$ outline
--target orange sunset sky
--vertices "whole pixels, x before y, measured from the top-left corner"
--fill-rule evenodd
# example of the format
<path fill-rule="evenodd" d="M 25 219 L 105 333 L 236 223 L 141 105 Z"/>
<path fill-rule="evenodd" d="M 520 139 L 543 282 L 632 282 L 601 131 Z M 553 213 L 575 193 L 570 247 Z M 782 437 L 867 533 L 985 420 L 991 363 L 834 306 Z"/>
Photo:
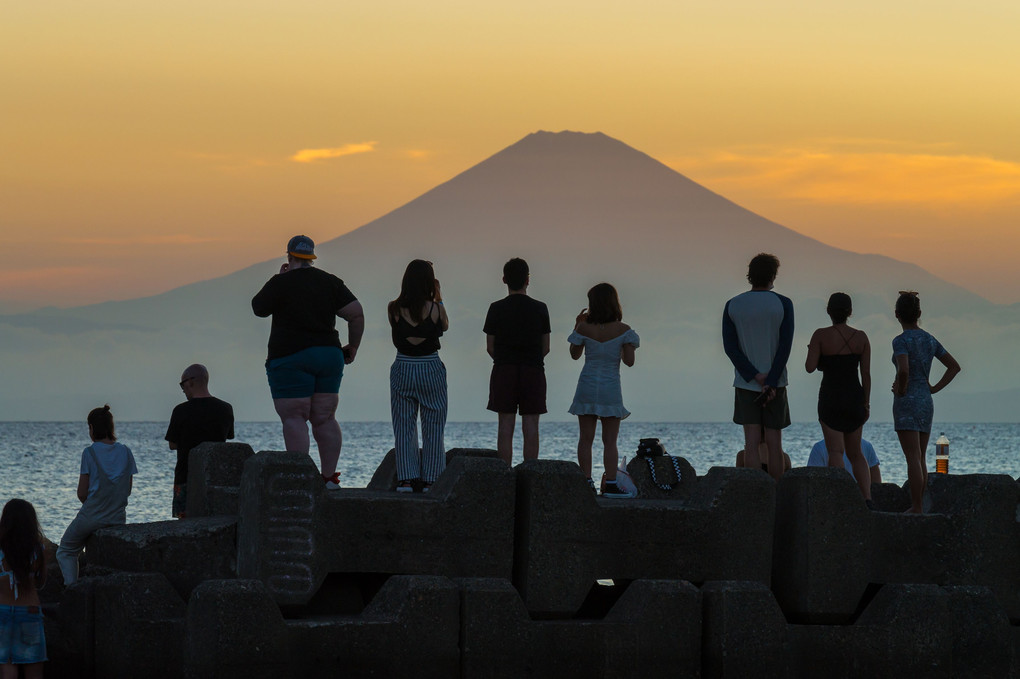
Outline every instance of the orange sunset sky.
<path fill-rule="evenodd" d="M 996 302 L 1020 303 L 1020 85 L 1020 3 L 919 1 L 799 2 L 569 1 L 481 3 L 450 0 L 373 2 L 174 1 L 8 2 L 0 22 L 0 222 L 0 312 L 150 295 L 282 254 L 287 237 L 299 231 L 325 241 L 382 215 L 536 130 L 601 131 L 651 155 L 738 204 L 831 245 L 913 261 Z"/>

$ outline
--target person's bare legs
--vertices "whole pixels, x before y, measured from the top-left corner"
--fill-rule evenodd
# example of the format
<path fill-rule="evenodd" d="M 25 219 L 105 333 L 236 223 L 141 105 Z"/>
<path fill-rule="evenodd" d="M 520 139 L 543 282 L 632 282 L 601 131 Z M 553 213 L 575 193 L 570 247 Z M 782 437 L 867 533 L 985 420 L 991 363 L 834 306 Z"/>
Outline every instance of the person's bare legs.
<path fill-rule="evenodd" d="M 44 663 L 36 663 L 19 665 L 9 664 L 0 664 L 0 679 L 18 679 L 19 667 L 22 668 L 25 679 L 43 679 L 44 675 L 43 671 Z"/>
<path fill-rule="evenodd" d="M 523 454 L 524 460 L 531 460 L 538 459 L 539 455 L 539 414 L 522 415 Z"/>
<path fill-rule="evenodd" d="M 286 451 L 308 453 L 310 445 L 309 433 L 307 424 L 310 416 L 311 406 L 311 396 L 302 398 L 280 398 L 274 399 L 274 407 L 281 420 Z"/>
<path fill-rule="evenodd" d="M 926 484 L 926 475 L 924 467 L 922 450 L 920 444 L 920 432 L 914 431 L 896 431 L 907 462 L 908 481 L 910 486 L 911 506 L 909 513 L 923 513 L 923 496 Z"/>
<path fill-rule="evenodd" d="M 845 468 L 843 456 L 846 445 L 843 433 L 835 430 L 825 424 L 820 422 L 824 441 L 827 452 L 827 467 Z"/>
<path fill-rule="evenodd" d="M 762 438 L 762 426 L 759 424 L 744 424 L 743 427 L 745 442 L 744 447 L 744 468 L 761 469 L 761 458 L 759 452 L 759 444 Z"/>
<path fill-rule="evenodd" d="M 919 442 L 920 458 L 920 462 L 922 473 L 922 477 L 923 483 L 922 488 L 926 491 L 928 483 L 928 471 L 926 463 L 926 450 L 930 436 L 930 432 L 919 432 L 918 436 Z"/>
<path fill-rule="evenodd" d="M 505 462 L 508 466 L 512 466 L 513 450 L 513 439 L 515 427 L 516 413 L 498 413 L 497 452 L 499 458 Z"/>
<path fill-rule="evenodd" d="M 312 430 L 312 434 L 317 444 L 320 459 L 321 473 L 324 478 L 331 478 L 336 472 L 342 445 L 342 434 L 340 426 L 335 417 L 339 399 L 338 394 L 330 393 L 314 393 L 311 398 L 309 420 Z"/>
<path fill-rule="evenodd" d="M 621 419 L 613 417 L 606 417 L 601 418 L 602 430 L 602 440 L 604 448 L 604 452 L 603 457 L 606 481 L 611 482 L 615 481 L 619 464 L 619 456 L 617 443 Z"/>
<path fill-rule="evenodd" d="M 854 477 L 865 500 L 871 500 L 871 479 L 870 468 L 861 448 L 862 426 L 843 436 L 846 454 L 852 465 Z"/>
<path fill-rule="evenodd" d="M 784 473 L 785 469 L 781 440 L 781 430 L 764 427 L 764 437 L 768 450 L 768 467 L 770 475 L 778 482 Z"/>
<path fill-rule="evenodd" d="M 594 415 L 578 415 L 579 433 L 579 438 L 577 448 L 577 455 L 578 463 L 585 478 L 590 479 L 592 476 L 592 448 L 596 430 L 598 418 Z"/>

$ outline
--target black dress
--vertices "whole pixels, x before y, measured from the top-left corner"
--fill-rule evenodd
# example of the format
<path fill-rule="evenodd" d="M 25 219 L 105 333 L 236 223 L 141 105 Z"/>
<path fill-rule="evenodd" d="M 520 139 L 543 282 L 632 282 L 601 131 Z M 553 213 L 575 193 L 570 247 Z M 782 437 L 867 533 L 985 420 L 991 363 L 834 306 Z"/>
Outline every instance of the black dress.
<path fill-rule="evenodd" d="M 858 378 L 858 368 L 861 358 L 861 354 L 832 354 L 819 356 L 818 367 L 823 373 L 818 400 L 818 415 L 820 422 L 837 431 L 844 433 L 852 432 L 863 425 L 867 418 L 867 412 L 864 406 L 864 390 Z"/>

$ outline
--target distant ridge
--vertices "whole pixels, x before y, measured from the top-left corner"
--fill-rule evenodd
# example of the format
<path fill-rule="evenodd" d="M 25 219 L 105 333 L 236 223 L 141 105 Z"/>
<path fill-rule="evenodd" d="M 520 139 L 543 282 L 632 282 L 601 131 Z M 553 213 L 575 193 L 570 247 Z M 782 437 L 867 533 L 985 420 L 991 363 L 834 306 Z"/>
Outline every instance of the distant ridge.
<path fill-rule="evenodd" d="M 1020 322 L 1020 306 L 997 306 L 910 263 L 833 248 L 750 212 L 626 144 L 601 133 L 536 131 L 411 201 L 349 233 L 332 239 L 317 232 L 319 266 L 344 278 L 368 311 L 368 326 L 363 349 L 344 377 L 341 418 L 380 421 L 388 418 L 388 368 L 393 352 L 383 314 L 386 302 L 396 296 L 405 262 L 417 256 L 435 261 L 452 321 L 441 350 L 451 378 L 451 420 L 490 420 L 484 408 L 489 364 L 480 327 L 488 304 L 506 293 L 500 281 L 501 264 L 511 256 L 524 256 L 532 266 L 532 295 L 548 303 L 553 317 L 553 352 L 548 358 L 550 418 L 564 419 L 580 366 L 566 355 L 565 338 L 591 284 L 607 279 L 619 288 L 626 319 L 643 337 L 636 368 L 625 373 L 624 397 L 635 418 L 666 421 L 716 421 L 730 419 L 732 371 L 719 342 L 720 313 L 725 299 L 745 289 L 746 262 L 759 251 L 775 252 L 782 261 L 777 289 L 795 300 L 798 331 L 790 368 L 794 420 L 813 421 L 818 377 L 802 374 L 803 348 L 812 329 L 828 323 L 823 304 L 831 291 L 845 290 L 854 297 L 854 321 L 871 335 L 875 354 L 873 413 L 885 413 L 889 342 L 899 331 L 890 311 L 898 289 L 922 290 L 923 321 L 961 361 L 965 371 L 952 390 L 958 395 L 982 391 L 985 399 L 1020 382 L 1011 354 L 1014 343 L 1007 328 Z M 262 366 L 269 323 L 251 316 L 250 298 L 280 265 L 275 260 L 147 298 L 0 317 L 0 356 L 7 380 L 24 388 L 0 394 L 1 416 L 10 419 L 77 419 L 98 400 L 124 403 L 123 419 L 164 419 L 180 396 L 174 388 L 182 367 L 197 360 L 211 367 L 217 394 L 234 402 L 238 419 L 274 419 Z"/>

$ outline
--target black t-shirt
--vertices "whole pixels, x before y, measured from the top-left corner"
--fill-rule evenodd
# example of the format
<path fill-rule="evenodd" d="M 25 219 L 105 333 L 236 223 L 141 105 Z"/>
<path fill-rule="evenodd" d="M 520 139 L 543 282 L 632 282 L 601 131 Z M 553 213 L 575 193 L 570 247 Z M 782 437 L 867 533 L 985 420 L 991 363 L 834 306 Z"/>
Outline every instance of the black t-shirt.
<path fill-rule="evenodd" d="M 489 308 L 483 329 L 486 334 L 494 336 L 494 365 L 517 364 L 543 366 L 543 336 L 551 332 L 549 313 L 545 304 L 524 294 L 511 294 L 505 298 L 492 303 Z"/>
<path fill-rule="evenodd" d="M 290 355 L 307 348 L 317 346 L 342 346 L 336 327 L 337 311 L 357 300 L 341 279 L 331 274 L 312 267 L 300 267 L 272 277 L 252 300 L 254 314 L 260 317 L 272 316 L 272 323 L 268 346 L 268 360 Z"/>
<path fill-rule="evenodd" d="M 232 407 L 229 403 L 214 397 L 202 397 L 192 399 L 176 406 L 172 413 L 165 440 L 176 443 L 178 457 L 174 477 L 174 485 L 187 484 L 188 458 L 191 449 L 203 442 L 223 442 L 234 437 L 234 419 Z"/>

